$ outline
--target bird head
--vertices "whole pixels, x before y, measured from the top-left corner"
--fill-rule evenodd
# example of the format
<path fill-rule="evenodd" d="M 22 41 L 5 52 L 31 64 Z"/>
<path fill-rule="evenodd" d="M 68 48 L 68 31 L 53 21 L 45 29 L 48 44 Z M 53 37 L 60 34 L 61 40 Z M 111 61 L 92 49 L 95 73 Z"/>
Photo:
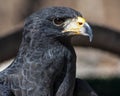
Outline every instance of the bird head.
<path fill-rule="evenodd" d="M 43 9 L 42 10 L 37 12 L 32 15 L 26 20 L 25 25 L 28 30 L 30 30 L 31 27 L 32 29 L 32 31 L 39 31 L 39 33 L 46 34 L 48 36 L 65 36 L 69 37 L 77 35 L 84 35 L 89 37 L 90 41 L 92 40 L 93 34 L 92 36 L 92 31 L 89 25 L 79 12 L 73 9 L 65 7 L 52 7 Z"/>

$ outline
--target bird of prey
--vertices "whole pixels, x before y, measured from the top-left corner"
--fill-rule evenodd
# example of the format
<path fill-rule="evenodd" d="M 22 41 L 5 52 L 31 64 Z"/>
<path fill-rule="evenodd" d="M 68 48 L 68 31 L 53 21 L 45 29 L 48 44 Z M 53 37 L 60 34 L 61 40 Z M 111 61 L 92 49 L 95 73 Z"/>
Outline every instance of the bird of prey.
<path fill-rule="evenodd" d="M 78 35 L 82 35 L 89 36 L 90 42 L 92 39 L 92 32 L 90 27 L 88 24 L 79 12 L 73 9 L 65 7 L 51 7 L 49 8 L 45 8 L 41 10 L 34 13 L 26 19 L 24 26 L 23 36 L 19 51 L 15 59 L 10 66 L 0 73 L 0 96 L 73 96 L 74 91 L 75 87 L 76 65 L 76 55 L 74 50 L 71 44 L 71 37 Z"/>

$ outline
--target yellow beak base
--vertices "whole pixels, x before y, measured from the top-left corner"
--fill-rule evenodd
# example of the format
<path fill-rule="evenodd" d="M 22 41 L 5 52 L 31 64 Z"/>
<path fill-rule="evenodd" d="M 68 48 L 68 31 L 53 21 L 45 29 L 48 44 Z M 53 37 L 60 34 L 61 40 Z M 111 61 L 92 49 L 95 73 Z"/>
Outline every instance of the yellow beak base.
<path fill-rule="evenodd" d="M 78 18 L 69 19 L 65 21 L 64 26 L 64 30 L 61 32 L 66 33 L 68 33 L 70 35 L 82 35 L 89 36 L 91 42 L 93 36 L 92 33 L 92 31 L 89 25 L 85 20 L 85 19 L 81 17 L 76 17 Z"/>

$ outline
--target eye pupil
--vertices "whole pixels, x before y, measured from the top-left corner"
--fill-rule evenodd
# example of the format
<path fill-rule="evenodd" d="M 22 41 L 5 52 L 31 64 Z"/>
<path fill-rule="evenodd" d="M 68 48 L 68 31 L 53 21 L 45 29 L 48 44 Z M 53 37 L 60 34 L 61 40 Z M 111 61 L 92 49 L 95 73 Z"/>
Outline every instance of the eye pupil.
<path fill-rule="evenodd" d="M 59 26 L 63 24 L 65 20 L 64 18 L 55 18 L 53 22 L 54 22 L 54 24 Z"/>

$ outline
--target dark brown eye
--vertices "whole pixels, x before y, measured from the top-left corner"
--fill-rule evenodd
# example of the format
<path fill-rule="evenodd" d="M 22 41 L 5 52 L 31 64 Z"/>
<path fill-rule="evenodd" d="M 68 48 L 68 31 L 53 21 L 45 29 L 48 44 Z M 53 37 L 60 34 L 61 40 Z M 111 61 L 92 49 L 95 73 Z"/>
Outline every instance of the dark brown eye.
<path fill-rule="evenodd" d="M 53 23 L 57 26 L 61 26 L 65 21 L 65 19 L 63 18 L 55 18 L 53 21 Z"/>

